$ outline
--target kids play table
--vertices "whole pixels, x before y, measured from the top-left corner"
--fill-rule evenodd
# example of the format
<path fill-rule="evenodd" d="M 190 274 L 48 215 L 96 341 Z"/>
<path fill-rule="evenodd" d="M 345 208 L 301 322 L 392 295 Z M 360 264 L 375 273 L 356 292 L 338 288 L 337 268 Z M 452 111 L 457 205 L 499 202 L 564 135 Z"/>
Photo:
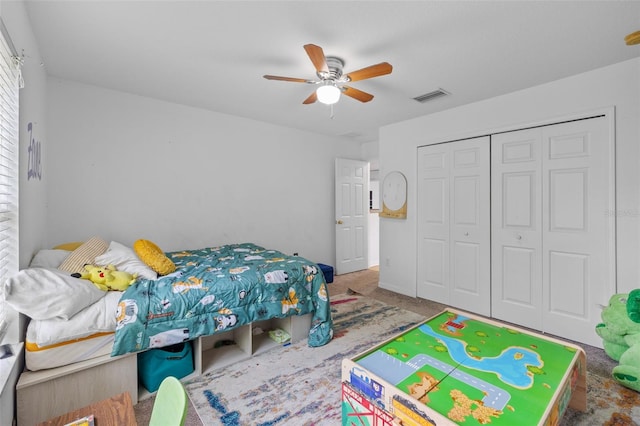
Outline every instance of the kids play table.
<path fill-rule="evenodd" d="M 366 426 L 415 425 L 490 425 L 495 426 L 532 425 L 557 425 L 568 406 L 586 412 L 586 357 L 582 348 L 550 337 L 453 309 L 448 309 L 351 359 L 344 359 L 342 363 L 342 424 Z"/>

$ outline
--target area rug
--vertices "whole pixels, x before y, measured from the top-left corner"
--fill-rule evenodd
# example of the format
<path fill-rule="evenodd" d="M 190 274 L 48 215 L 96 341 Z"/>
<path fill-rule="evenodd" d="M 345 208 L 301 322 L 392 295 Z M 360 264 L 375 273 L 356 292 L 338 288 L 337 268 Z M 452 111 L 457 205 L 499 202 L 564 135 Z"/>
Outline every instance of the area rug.
<path fill-rule="evenodd" d="M 282 426 L 341 425 L 341 363 L 344 358 L 351 358 L 392 337 L 440 311 L 426 312 L 424 316 L 356 294 L 346 294 L 332 297 L 332 310 L 334 322 L 334 340 L 320 348 L 309 348 L 306 340 L 259 355 L 247 360 L 209 373 L 186 382 L 186 390 L 204 426 Z M 640 426 L 640 394 L 620 386 L 608 377 L 589 371 L 587 381 L 588 412 L 582 413 L 569 409 L 561 421 L 560 426 L 605 426 Z"/>
<path fill-rule="evenodd" d="M 559 426 L 640 426 L 640 393 L 622 386 L 609 377 L 603 377 L 588 371 L 587 376 L 587 412 L 581 412 L 568 408 Z"/>
<path fill-rule="evenodd" d="M 352 357 L 368 349 L 377 342 L 382 342 L 423 320 L 423 316 L 358 295 L 339 295 L 332 298 L 332 313 L 334 324 L 334 339 L 326 345 L 318 348 L 309 348 L 306 340 L 281 348 L 277 348 L 248 360 L 201 376 L 186 383 L 186 388 L 193 404 L 204 425 L 244 426 L 291 425 L 339 425 L 341 421 L 341 359 Z"/>

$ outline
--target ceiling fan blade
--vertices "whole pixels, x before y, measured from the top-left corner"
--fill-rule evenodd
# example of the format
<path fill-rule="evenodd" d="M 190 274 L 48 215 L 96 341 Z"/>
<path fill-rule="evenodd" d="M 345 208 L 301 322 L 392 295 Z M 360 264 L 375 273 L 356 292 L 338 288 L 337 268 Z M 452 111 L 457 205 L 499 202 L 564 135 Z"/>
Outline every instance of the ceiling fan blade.
<path fill-rule="evenodd" d="M 269 75 L 266 75 L 262 76 L 266 79 L 271 80 L 288 81 L 291 82 L 295 82 L 308 83 L 313 82 L 306 79 L 296 78 L 277 76 Z"/>
<path fill-rule="evenodd" d="M 355 71 L 351 72 L 346 75 L 349 79 L 349 81 L 357 81 L 371 78 L 383 75 L 390 74 L 393 68 L 392 65 L 386 62 L 384 62 L 374 65 Z"/>
<path fill-rule="evenodd" d="M 303 101 L 303 104 L 311 104 L 316 102 L 317 100 L 317 96 L 316 91 L 313 91 L 311 95 Z"/>
<path fill-rule="evenodd" d="M 342 86 L 342 93 L 359 101 L 364 102 L 368 102 L 372 100 L 374 96 L 370 94 L 354 88 L 349 86 Z"/>
<path fill-rule="evenodd" d="M 329 70 L 324 53 L 321 47 L 313 44 L 305 44 L 304 48 L 318 73 L 328 73 Z"/>

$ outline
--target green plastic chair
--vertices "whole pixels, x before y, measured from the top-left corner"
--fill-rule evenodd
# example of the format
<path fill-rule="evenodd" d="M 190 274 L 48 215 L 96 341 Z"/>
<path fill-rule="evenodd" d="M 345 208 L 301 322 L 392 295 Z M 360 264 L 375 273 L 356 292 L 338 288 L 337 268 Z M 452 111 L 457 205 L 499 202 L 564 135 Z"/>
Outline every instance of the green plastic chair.
<path fill-rule="evenodd" d="M 188 405 L 187 394 L 181 382 L 175 377 L 169 376 L 162 381 L 157 392 L 150 419 L 149 426 L 183 426 L 186 419 Z"/>

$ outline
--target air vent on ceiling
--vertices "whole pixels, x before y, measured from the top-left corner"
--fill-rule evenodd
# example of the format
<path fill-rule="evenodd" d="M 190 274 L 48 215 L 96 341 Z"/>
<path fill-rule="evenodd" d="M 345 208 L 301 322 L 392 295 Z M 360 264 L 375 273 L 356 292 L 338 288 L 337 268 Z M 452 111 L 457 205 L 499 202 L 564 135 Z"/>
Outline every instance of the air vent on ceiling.
<path fill-rule="evenodd" d="M 449 95 L 449 92 L 448 92 L 443 89 L 439 88 L 440 89 L 412 98 L 420 103 L 424 103 L 442 96 Z"/>

